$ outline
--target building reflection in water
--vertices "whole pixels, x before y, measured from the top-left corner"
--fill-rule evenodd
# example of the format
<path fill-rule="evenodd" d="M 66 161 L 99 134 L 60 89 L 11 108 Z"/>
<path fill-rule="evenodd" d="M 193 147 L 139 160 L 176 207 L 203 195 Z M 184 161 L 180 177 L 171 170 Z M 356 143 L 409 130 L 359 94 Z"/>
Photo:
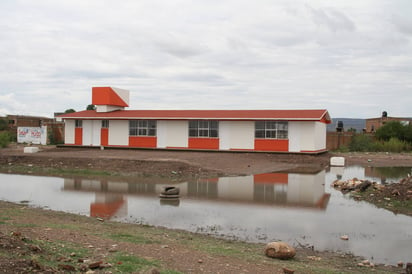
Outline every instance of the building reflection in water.
<path fill-rule="evenodd" d="M 234 177 L 225 177 L 206 179 L 200 179 L 190 182 L 177 183 L 171 184 L 180 188 L 180 199 L 192 199 L 228 201 L 239 203 L 249 203 L 267 205 L 295 206 L 325 209 L 329 200 L 330 194 L 325 193 L 325 170 L 315 174 L 275 173 L 269 173 L 246 176 Z M 162 205 L 175 206 L 179 206 L 181 200 L 177 199 L 161 199 L 157 197 L 166 184 L 162 184 L 147 182 L 143 183 L 135 182 L 120 182 L 104 180 L 76 179 L 64 178 L 64 191 L 80 191 L 95 192 L 95 200 L 90 206 L 90 215 L 94 217 L 100 217 L 109 219 L 114 216 L 122 217 L 127 215 L 127 197 L 140 196 L 156 197 Z"/>

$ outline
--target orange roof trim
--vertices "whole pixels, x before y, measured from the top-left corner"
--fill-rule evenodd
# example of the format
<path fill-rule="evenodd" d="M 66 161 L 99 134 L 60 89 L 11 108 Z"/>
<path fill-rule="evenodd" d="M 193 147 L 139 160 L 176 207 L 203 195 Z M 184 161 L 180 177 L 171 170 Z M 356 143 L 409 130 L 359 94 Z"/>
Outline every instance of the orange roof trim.
<path fill-rule="evenodd" d="M 326 109 L 319 110 L 121 110 L 105 113 L 101 113 L 91 110 L 77 112 L 60 115 L 59 117 L 65 119 L 159 119 L 168 120 L 203 119 L 236 120 L 282 120 L 305 121 L 318 121 L 326 123 L 331 123 L 331 119 Z"/>

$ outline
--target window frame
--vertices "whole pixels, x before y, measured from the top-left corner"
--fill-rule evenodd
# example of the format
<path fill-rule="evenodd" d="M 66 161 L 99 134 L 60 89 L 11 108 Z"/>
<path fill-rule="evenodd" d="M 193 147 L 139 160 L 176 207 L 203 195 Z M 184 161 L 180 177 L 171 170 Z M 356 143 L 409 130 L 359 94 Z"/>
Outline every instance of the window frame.
<path fill-rule="evenodd" d="M 75 128 L 82 128 L 82 122 L 83 120 L 76 119 L 75 122 Z"/>
<path fill-rule="evenodd" d="M 131 137 L 137 136 L 142 137 L 140 136 L 147 137 L 156 137 L 157 135 L 157 121 L 155 120 L 149 120 L 138 119 L 134 120 L 129 120 L 129 136 L 133 136 Z"/>
<path fill-rule="evenodd" d="M 110 125 L 109 120 L 102 120 L 101 124 L 101 128 L 109 128 L 109 123 Z"/>
<path fill-rule="evenodd" d="M 219 121 L 217 120 L 189 120 L 188 131 L 189 138 L 219 138 Z"/>
<path fill-rule="evenodd" d="M 270 139 L 283 140 L 287 140 L 289 135 L 289 130 L 288 121 L 268 120 L 258 120 L 260 121 L 255 121 L 255 139 Z"/>

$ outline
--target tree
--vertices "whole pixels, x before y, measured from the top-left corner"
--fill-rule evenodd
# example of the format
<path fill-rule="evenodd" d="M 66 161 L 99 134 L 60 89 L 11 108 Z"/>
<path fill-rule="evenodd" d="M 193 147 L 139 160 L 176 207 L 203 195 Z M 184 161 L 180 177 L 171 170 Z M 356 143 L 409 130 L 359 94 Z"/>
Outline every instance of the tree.
<path fill-rule="evenodd" d="M 87 110 L 96 110 L 96 106 L 92 104 L 89 104 L 86 109 Z"/>
<path fill-rule="evenodd" d="M 67 111 L 66 109 L 64 113 L 72 113 L 77 112 L 73 109 L 67 109 Z"/>
<path fill-rule="evenodd" d="M 411 126 L 407 125 L 404 125 L 398 121 L 390 121 L 381 127 L 376 131 L 375 135 L 379 140 L 388 141 L 392 138 L 397 138 L 398 140 L 411 142 L 412 141 L 409 137 L 411 129 Z"/>
<path fill-rule="evenodd" d="M 0 131 L 3 130 L 7 129 L 8 125 L 8 120 L 4 117 L 5 118 L 1 117 L 0 118 Z"/>

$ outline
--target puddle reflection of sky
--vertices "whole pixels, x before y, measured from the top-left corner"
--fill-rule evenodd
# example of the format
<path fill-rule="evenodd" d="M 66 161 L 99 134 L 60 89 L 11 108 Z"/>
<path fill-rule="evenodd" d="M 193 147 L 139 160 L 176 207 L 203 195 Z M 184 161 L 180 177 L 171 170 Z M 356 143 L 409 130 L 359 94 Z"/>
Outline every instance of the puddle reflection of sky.
<path fill-rule="evenodd" d="M 82 179 L 76 179 L 0 174 L 0 199 L 13 202 L 28 201 L 30 205 L 79 214 L 109 218 L 116 221 L 147 224 L 204 233 L 252 242 L 266 242 L 276 240 L 281 240 L 296 244 L 313 245 L 316 250 L 328 250 L 350 252 L 367 258 L 377 263 L 395 264 L 399 260 L 408 261 L 411 255 L 412 237 L 412 217 L 397 215 L 364 202 L 356 202 L 330 187 L 331 182 L 336 179 L 367 178 L 377 181 L 381 180 L 379 170 L 360 167 L 348 167 L 346 168 L 334 168 L 314 174 L 276 173 L 237 177 L 226 177 L 206 179 L 176 184 L 181 191 L 179 200 L 165 201 L 160 200 L 158 195 L 164 185 L 151 183 L 128 183 Z M 349 235 L 349 241 L 341 241 L 340 235 Z M 386 182 L 392 178 L 384 176 Z"/>

